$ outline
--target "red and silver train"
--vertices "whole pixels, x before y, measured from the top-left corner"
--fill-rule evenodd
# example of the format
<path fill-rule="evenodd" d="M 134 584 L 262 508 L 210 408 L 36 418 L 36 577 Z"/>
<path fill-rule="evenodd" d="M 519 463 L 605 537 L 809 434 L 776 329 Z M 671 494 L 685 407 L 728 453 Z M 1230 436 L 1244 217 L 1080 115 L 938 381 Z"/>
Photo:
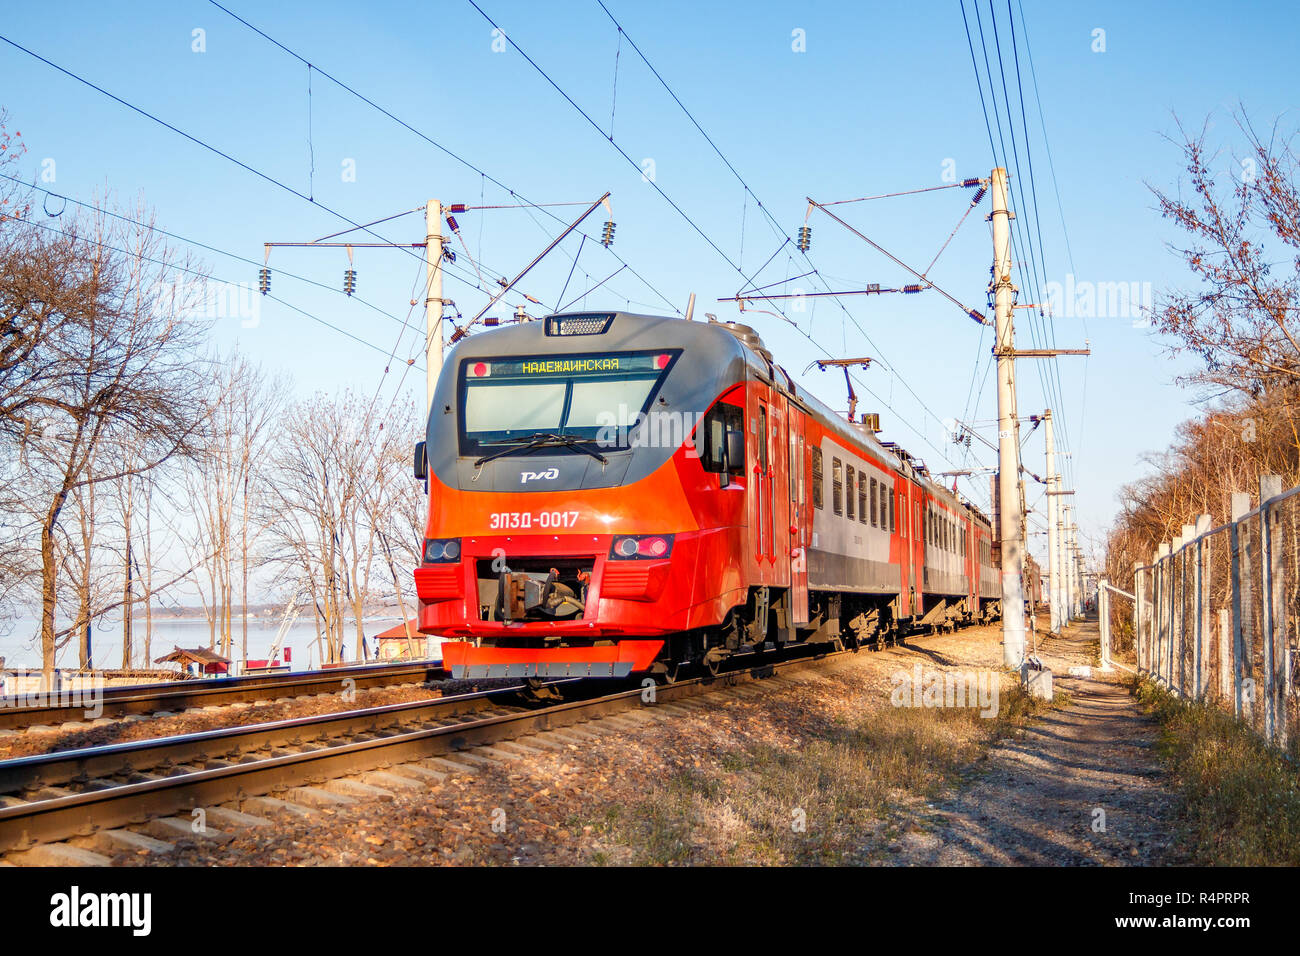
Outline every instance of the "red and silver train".
<path fill-rule="evenodd" d="M 421 632 L 444 636 L 444 663 L 455 677 L 623 676 L 644 671 L 671 681 L 683 666 L 714 670 L 733 654 L 796 644 L 855 645 L 997 618 L 1000 598 L 989 523 L 982 514 L 927 477 L 904 451 L 849 422 L 797 387 L 748 326 L 614 312 L 558 314 L 464 339 L 450 354 L 435 389 L 425 440 L 416 448 L 415 475 L 428 480 L 429 510 L 422 566 L 415 570 Z"/>

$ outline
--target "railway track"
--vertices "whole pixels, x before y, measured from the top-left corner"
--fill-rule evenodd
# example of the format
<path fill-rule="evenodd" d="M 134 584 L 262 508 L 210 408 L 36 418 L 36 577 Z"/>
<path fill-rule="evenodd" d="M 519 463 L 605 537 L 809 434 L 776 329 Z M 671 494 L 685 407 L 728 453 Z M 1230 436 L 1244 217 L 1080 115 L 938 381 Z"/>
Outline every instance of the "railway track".
<path fill-rule="evenodd" d="M 260 675 L 103 688 L 98 700 L 78 697 L 76 693 L 65 694 L 60 702 L 49 706 L 17 706 L 13 697 L 0 697 L 0 730 L 16 731 L 40 728 L 52 729 L 68 724 L 82 724 L 98 720 L 171 713 L 190 709 L 338 692 L 344 681 L 350 680 L 354 690 L 447 679 L 448 675 L 438 663 L 423 662 L 397 665 L 368 665 L 292 674 Z"/>
<path fill-rule="evenodd" d="M 528 740 L 542 750 L 548 732 L 656 707 L 818 666 L 844 652 L 767 663 L 654 688 L 652 695 L 643 686 L 597 695 L 608 684 L 576 680 L 561 682 L 577 698 L 544 704 L 525 699 L 523 685 L 430 700 L 42 755 L 0 762 L 0 853 L 19 863 L 86 862 L 99 852 L 154 848 L 161 838 L 195 838 L 192 822 L 198 808 L 218 826 L 224 821 L 233 826 L 261 825 L 257 811 L 292 810 L 295 803 L 325 805 L 350 790 L 366 792 L 365 775 L 398 784 L 447 773 L 452 755 L 473 762 L 478 747 L 497 757 L 512 756 L 493 747 L 508 741 L 523 745 L 513 755 L 528 751 Z M 43 856 L 37 851 L 71 840 L 75 848 Z"/>

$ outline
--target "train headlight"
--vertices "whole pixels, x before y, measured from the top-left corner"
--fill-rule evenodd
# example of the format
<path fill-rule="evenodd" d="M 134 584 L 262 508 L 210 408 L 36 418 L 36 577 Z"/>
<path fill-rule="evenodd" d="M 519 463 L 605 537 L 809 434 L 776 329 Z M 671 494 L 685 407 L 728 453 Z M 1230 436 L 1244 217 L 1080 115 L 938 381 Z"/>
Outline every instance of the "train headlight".
<path fill-rule="evenodd" d="M 630 536 L 615 536 L 611 547 L 610 558 L 615 560 L 648 559 L 666 558 L 671 554 L 673 535 L 632 535 Z"/>
<path fill-rule="evenodd" d="M 429 563 L 451 562 L 459 559 L 461 552 L 460 539 L 427 539 L 424 548 L 424 562 Z"/>

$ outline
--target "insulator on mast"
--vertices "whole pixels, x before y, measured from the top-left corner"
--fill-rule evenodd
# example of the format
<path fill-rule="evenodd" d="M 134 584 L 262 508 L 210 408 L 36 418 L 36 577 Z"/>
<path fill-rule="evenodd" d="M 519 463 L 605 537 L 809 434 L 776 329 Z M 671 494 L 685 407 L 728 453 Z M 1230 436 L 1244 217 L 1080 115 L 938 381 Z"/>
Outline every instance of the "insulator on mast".
<path fill-rule="evenodd" d="M 811 227 L 805 225 L 798 228 L 797 248 L 802 252 L 806 252 L 810 249 L 812 232 Z"/>
<path fill-rule="evenodd" d="M 356 271 L 353 269 L 348 269 L 344 271 L 343 290 L 347 296 L 351 296 L 355 293 L 356 287 Z"/>
<path fill-rule="evenodd" d="M 603 228 L 601 242 L 603 246 L 608 247 L 612 245 L 614 240 L 616 225 L 613 221 L 605 221 Z"/>
<path fill-rule="evenodd" d="M 267 268 L 259 268 L 258 277 L 258 282 L 259 292 L 263 295 L 268 295 L 271 287 L 271 271 Z"/>

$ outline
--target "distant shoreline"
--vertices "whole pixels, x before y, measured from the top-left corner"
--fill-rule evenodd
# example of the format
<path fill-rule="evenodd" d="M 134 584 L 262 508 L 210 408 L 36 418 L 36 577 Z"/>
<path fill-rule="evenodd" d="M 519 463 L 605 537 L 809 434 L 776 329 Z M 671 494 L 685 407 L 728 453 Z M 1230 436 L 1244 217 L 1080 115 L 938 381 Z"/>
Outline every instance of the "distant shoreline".
<path fill-rule="evenodd" d="M 201 607 L 167 607 L 155 606 L 152 610 L 136 607 L 130 612 L 133 623 L 150 617 L 157 622 L 161 620 L 208 620 L 208 612 Z M 250 604 L 248 608 L 248 620 L 255 619 L 265 623 L 279 624 L 285 615 L 285 606 L 277 604 Z M 371 620 L 375 618 L 389 618 L 402 619 L 402 609 L 395 604 L 367 606 L 363 611 L 363 620 Z M 9 620 L 30 620 L 34 622 L 40 619 L 40 609 L 25 609 L 25 613 L 15 615 Z M 98 615 L 92 622 L 102 622 L 106 619 L 121 624 L 120 608 Z M 299 622 L 312 619 L 311 606 L 299 607 L 298 616 Z M 230 620 L 243 620 L 243 607 L 230 607 Z M 61 630 L 73 623 L 61 615 L 56 624 Z M 345 620 L 352 621 L 350 608 Z"/>

